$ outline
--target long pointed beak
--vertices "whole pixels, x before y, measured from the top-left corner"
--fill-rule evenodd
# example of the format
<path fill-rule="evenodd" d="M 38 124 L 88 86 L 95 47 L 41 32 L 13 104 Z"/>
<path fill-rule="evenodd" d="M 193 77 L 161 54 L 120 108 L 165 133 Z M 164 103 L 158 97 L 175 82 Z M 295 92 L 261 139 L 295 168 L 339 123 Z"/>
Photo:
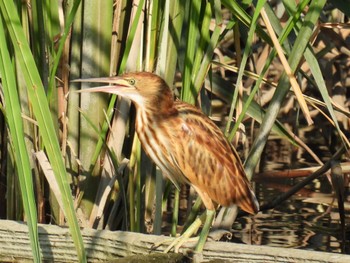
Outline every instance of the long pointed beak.
<path fill-rule="evenodd" d="M 80 82 L 101 83 L 108 83 L 109 85 L 102 86 L 96 87 L 79 90 L 75 91 L 79 93 L 88 92 L 101 92 L 113 94 L 118 94 L 116 95 L 127 93 L 135 89 L 129 83 L 129 82 L 124 79 L 120 77 L 106 77 L 104 78 L 100 78 L 78 79 L 71 81 L 73 82 Z"/>

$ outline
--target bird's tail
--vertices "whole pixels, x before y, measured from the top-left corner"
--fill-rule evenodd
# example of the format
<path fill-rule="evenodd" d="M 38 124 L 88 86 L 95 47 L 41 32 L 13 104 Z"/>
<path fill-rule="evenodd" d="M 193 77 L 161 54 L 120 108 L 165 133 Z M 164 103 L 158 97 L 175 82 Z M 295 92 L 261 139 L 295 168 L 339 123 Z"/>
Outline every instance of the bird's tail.
<path fill-rule="evenodd" d="M 238 202 L 238 206 L 240 206 L 240 208 L 248 213 L 253 214 L 254 214 L 258 213 L 259 209 L 260 209 L 258 201 L 253 191 L 250 186 L 251 185 L 247 185 L 248 188 L 246 192 L 247 194 Z"/>

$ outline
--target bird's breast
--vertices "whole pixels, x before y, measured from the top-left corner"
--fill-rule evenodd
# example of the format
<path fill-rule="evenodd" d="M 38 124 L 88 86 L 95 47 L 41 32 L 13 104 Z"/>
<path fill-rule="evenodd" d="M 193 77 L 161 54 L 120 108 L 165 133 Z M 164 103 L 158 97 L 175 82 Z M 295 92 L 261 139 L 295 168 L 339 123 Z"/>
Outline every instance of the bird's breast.
<path fill-rule="evenodd" d="M 144 111 L 137 112 L 136 123 L 136 131 L 140 140 L 142 147 L 146 153 L 153 161 L 162 171 L 165 176 L 169 177 L 178 187 L 178 182 L 185 182 L 187 181 L 180 169 L 178 167 L 176 160 L 172 154 L 174 153 L 173 148 L 174 150 L 173 138 L 174 134 L 173 132 L 175 128 L 172 123 L 166 120 L 161 120 L 158 118 L 153 118 L 151 115 Z"/>

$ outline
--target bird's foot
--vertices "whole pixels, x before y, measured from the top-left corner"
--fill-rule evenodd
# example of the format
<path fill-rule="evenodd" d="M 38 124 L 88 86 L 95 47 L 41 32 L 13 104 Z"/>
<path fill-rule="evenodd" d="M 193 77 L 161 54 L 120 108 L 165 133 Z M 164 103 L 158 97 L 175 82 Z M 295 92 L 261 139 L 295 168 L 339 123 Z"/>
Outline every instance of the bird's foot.
<path fill-rule="evenodd" d="M 164 240 L 158 243 L 154 244 L 153 248 L 156 248 L 160 246 L 169 243 L 171 244 L 164 250 L 164 253 L 168 253 L 170 250 L 174 249 L 175 253 L 178 253 L 182 245 L 187 242 L 197 242 L 199 239 L 199 237 L 190 237 L 193 235 L 197 232 L 200 227 L 202 223 L 202 219 L 203 218 L 199 217 L 191 224 L 183 234 L 173 239 Z"/>
<path fill-rule="evenodd" d="M 182 235 L 178 237 L 164 250 L 164 253 L 166 253 L 170 252 L 170 250 L 174 249 L 174 252 L 177 253 L 179 252 L 179 250 L 183 245 L 184 244 L 193 243 L 193 247 L 190 249 L 194 248 L 194 245 L 198 242 L 199 238 L 200 237 L 189 237 L 185 235 Z"/>
<path fill-rule="evenodd" d="M 172 241 L 170 245 L 166 248 L 164 252 L 167 253 L 174 248 L 175 252 L 177 253 L 182 245 L 187 242 L 190 242 L 197 241 L 196 247 L 195 250 L 196 253 L 201 253 L 203 250 L 205 243 L 207 239 L 210 227 L 213 221 L 213 219 L 215 215 L 215 211 L 211 210 L 207 210 L 205 214 L 203 214 L 194 221 L 186 230 L 182 235 L 176 238 Z M 203 223 L 205 217 L 205 221 L 201 232 L 199 236 L 200 237 L 196 237 L 192 238 L 190 237 L 195 234 Z M 162 242 L 154 245 L 154 247 L 158 247 L 163 244 L 167 242 L 168 241 L 162 241 Z"/>
<path fill-rule="evenodd" d="M 169 244 L 165 250 L 164 249 L 163 253 L 167 253 L 171 251 L 173 248 L 175 253 L 179 253 L 179 250 L 184 243 L 191 243 L 198 242 L 199 237 L 189 237 L 182 235 L 175 238 L 170 238 L 166 240 L 163 240 L 159 242 L 154 244 L 151 249 L 155 249 L 163 245 L 165 245 Z M 194 245 L 195 245 L 194 243 L 193 247 L 194 249 Z"/>

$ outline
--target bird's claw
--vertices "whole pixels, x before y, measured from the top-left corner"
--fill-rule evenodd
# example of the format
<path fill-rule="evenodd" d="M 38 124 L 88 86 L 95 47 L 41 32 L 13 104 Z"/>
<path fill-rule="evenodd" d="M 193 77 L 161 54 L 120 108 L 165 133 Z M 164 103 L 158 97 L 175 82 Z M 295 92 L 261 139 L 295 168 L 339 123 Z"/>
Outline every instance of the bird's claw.
<path fill-rule="evenodd" d="M 182 235 L 175 238 L 176 239 L 171 238 L 166 240 L 163 240 L 159 242 L 154 244 L 151 249 L 155 249 L 163 245 L 170 243 L 167 247 L 163 252 L 166 253 L 170 252 L 173 248 L 175 253 L 178 253 L 183 244 L 187 242 L 196 242 L 198 241 L 198 237 L 191 237 L 187 235 Z"/>
<path fill-rule="evenodd" d="M 199 237 L 193 237 L 181 236 L 179 237 L 178 237 L 174 240 L 173 241 L 164 251 L 164 253 L 167 253 L 174 248 L 174 252 L 177 253 L 179 252 L 179 250 L 184 243 L 189 242 L 198 242 Z"/>
<path fill-rule="evenodd" d="M 197 241 L 195 251 L 200 253 L 203 249 L 206 240 L 208 236 L 209 228 L 213 219 L 214 214 L 215 216 L 215 211 L 208 211 L 207 209 L 206 213 L 204 213 L 199 217 L 196 218 L 194 222 L 190 225 L 182 235 L 174 239 L 170 245 L 166 248 L 164 252 L 168 253 L 173 247 L 176 253 L 177 253 L 182 245 L 186 242 L 191 241 Z M 204 225 L 200 236 L 191 238 L 198 230 L 202 224 L 204 219 L 206 217 L 206 221 Z M 154 245 L 158 247 L 163 244 L 167 242 L 165 241 L 161 241 L 158 246 L 156 244 Z"/>

